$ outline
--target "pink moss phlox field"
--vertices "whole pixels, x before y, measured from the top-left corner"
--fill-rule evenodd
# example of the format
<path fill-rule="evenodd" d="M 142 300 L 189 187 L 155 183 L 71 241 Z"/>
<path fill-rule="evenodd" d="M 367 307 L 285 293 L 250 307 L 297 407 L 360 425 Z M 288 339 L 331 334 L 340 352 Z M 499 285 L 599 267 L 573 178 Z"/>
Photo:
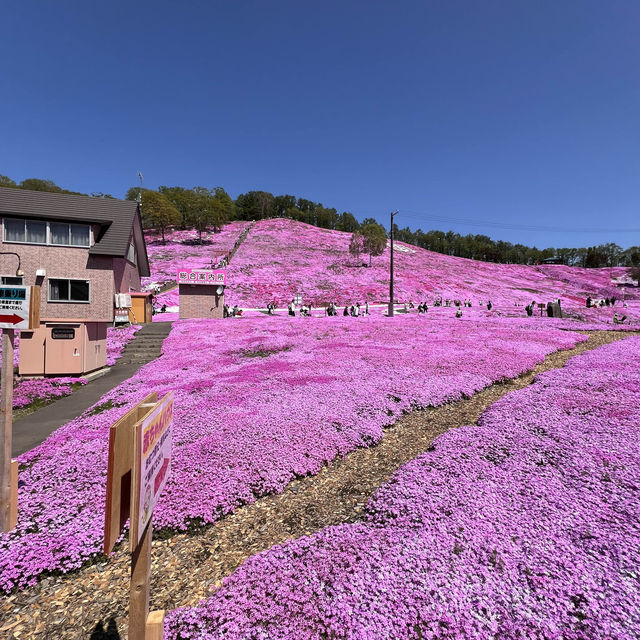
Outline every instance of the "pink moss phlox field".
<path fill-rule="evenodd" d="M 14 387 L 13 405 L 14 409 L 25 407 L 37 401 L 48 402 L 69 395 L 73 390 L 73 385 L 83 385 L 87 383 L 86 378 L 70 377 L 56 377 L 54 378 L 45 378 L 23 379 L 16 383 Z"/>
<path fill-rule="evenodd" d="M 175 392 L 172 471 L 154 514 L 154 527 L 184 529 L 191 523 L 210 523 L 261 495 L 281 491 L 294 477 L 316 473 L 329 461 L 358 447 L 371 445 L 381 439 L 384 428 L 411 407 L 442 404 L 469 395 L 499 379 L 513 377 L 534 366 L 554 349 L 569 348 L 586 338 L 578 334 L 540 327 L 524 328 L 520 320 L 498 319 L 467 323 L 421 318 L 263 318 L 177 321 L 163 347 L 164 355 L 103 397 L 93 409 L 54 432 L 44 443 L 20 457 L 19 525 L 13 533 L 0 534 L 0 587 L 5 590 L 33 582 L 42 571 L 70 571 L 101 551 L 109 426 L 150 391 Z"/>
<path fill-rule="evenodd" d="M 389 249 L 373 259 L 371 268 L 360 266 L 369 259 L 363 255 L 358 263 L 347 253 L 351 234 L 323 229 L 286 219 L 271 219 L 258 221 L 236 253 L 228 269 L 227 302 L 244 307 L 265 307 L 269 301 L 284 305 L 301 291 L 306 301 L 318 305 L 332 301 L 342 304 L 378 300 L 388 300 Z M 640 298 L 640 290 L 631 288 L 624 291 L 612 284 L 611 279 L 625 273 L 625 268 L 587 269 L 557 265 L 526 266 L 488 263 L 435 253 L 398 241 L 395 245 L 395 295 L 398 300 L 431 301 L 437 295 L 454 299 L 491 300 L 496 308 L 500 308 L 512 315 L 524 315 L 524 306 L 532 301 L 545 302 L 560 298 L 565 308 L 573 307 L 581 313 L 587 296 Z M 523 306 L 514 308 L 516 302 Z"/>
<path fill-rule="evenodd" d="M 640 337 L 634 336 L 571 359 L 564 368 L 540 374 L 532 386 L 505 396 L 485 412 L 477 425 L 451 430 L 435 440 L 430 450 L 402 467 L 370 500 L 364 522 L 334 526 L 251 557 L 208 599 L 197 607 L 177 610 L 168 616 L 165 637 L 169 640 L 266 638 L 270 640 L 319 638 L 406 639 L 495 639 L 632 640 L 640 628 L 640 451 L 637 445 L 640 425 Z"/>
<path fill-rule="evenodd" d="M 198 233 L 194 230 L 172 231 L 165 234 L 166 244 L 162 243 L 161 237 L 157 234 L 145 232 L 145 236 L 151 269 L 151 277 L 142 279 L 143 288 L 153 284 L 160 284 L 170 281 L 176 282 L 177 271 L 181 268 L 203 268 L 210 267 L 216 253 L 231 251 L 239 237 L 250 222 L 230 222 L 218 233 L 209 232 L 202 235 L 203 244 L 198 244 Z"/>

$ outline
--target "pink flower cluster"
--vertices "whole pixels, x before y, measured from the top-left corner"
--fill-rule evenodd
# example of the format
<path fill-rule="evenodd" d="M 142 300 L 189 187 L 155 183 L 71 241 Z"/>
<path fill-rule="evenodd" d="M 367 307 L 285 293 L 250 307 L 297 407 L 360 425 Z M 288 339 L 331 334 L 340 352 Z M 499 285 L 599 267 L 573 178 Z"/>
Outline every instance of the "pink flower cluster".
<path fill-rule="evenodd" d="M 271 301 L 284 306 L 298 293 L 302 293 L 304 300 L 318 306 L 334 300 L 339 305 L 389 300 L 389 249 L 373 259 L 371 268 L 361 265 L 369 259 L 363 256 L 357 263 L 348 251 L 351 234 L 323 229 L 286 219 L 270 219 L 257 222 L 232 260 L 228 272 L 227 302 L 242 307 L 264 307 Z M 472 299 L 474 304 L 491 299 L 495 308 L 509 315 L 523 315 L 523 306 L 534 300 L 545 303 L 560 297 L 564 307 L 582 311 L 587 296 L 622 298 L 624 293 L 633 300 L 640 300 L 640 289 L 622 290 L 611 283 L 611 278 L 624 274 L 623 268 L 587 269 L 557 265 L 532 266 L 495 264 L 437 254 L 399 241 L 395 245 L 395 297 L 399 300 L 427 301 L 430 305 L 436 296 L 454 299 Z"/>
<path fill-rule="evenodd" d="M 218 233 L 209 232 L 202 235 L 203 244 L 198 244 L 198 234 L 195 230 L 173 231 L 165 234 L 165 245 L 158 234 L 147 232 L 145 236 L 151 271 L 151 277 L 142 279 L 143 288 L 147 288 L 152 284 L 160 284 L 170 281 L 175 282 L 177 273 L 180 268 L 203 268 L 210 267 L 217 253 L 228 252 L 232 250 L 236 242 L 244 230 L 251 223 L 238 221 L 229 223 Z"/>
<path fill-rule="evenodd" d="M 318 472 L 326 463 L 357 448 L 379 442 L 384 428 L 409 408 L 443 404 L 470 395 L 497 380 L 513 377 L 533 367 L 554 349 L 574 347 L 584 336 L 514 319 L 486 318 L 483 322 L 406 316 L 391 320 L 380 316 L 364 318 L 246 318 L 224 321 L 178 321 L 164 344 L 162 357 L 142 368 L 135 376 L 104 396 L 96 406 L 52 434 L 43 444 L 20 457 L 21 466 L 19 523 L 13 532 L 0 535 L 0 588 L 7 590 L 33 582 L 41 572 L 76 568 L 101 551 L 109 426 L 151 391 L 175 391 L 174 436 L 171 476 L 154 514 L 156 528 L 186 529 L 191 523 L 211 523 L 260 495 L 281 491 L 292 478 Z"/>
<path fill-rule="evenodd" d="M 126 344 L 133 338 L 135 334 L 141 327 L 140 325 L 128 325 L 123 327 L 109 327 L 107 330 L 106 357 L 106 362 L 107 366 L 112 366 L 119 359 Z"/>
<path fill-rule="evenodd" d="M 640 337 L 632 337 L 570 360 L 566 367 L 540 375 L 532 386 L 505 396 L 484 413 L 479 425 L 452 430 L 435 440 L 431 450 L 401 468 L 368 504 L 364 522 L 336 526 L 265 551 L 247 560 L 210 598 L 197 607 L 173 611 L 167 618 L 165 635 L 169 640 L 265 638 L 272 640 L 311 638 L 361 638 L 386 640 L 462 638 L 515 640 L 525 638 L 580 640 L 632 640 L 640 628 L 640 499 L 640 452 L 637 445 L 640 416 Z"/>

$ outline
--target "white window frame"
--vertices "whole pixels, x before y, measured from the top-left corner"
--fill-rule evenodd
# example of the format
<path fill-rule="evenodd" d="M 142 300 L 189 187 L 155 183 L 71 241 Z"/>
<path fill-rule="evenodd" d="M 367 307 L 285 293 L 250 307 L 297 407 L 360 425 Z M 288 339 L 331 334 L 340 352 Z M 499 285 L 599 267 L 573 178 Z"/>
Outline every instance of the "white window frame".
<path fill-rule="evenodd" d="M 26 218 L 13 217 L 9 218 L 3 218 L 3 243 L 10 244 L 24 244 L 42 246 L 64 247 L 82 249 L 87 249 L 93 246 L 93 232 L 92 225 L 87 223 L 79 223 L 67 221 L 51 221 L 32 218 Z M 42 243 L 16 240 L 8 240 L 6 236 L 6 220 L 19 220 L 26 224 L 30 221 L 46 223 L 46 242 Z M 88 227 L 89 233 L 89 241 L 88 245 L 60 244 L 51 242 L 51 236 L 50 225 L 53 224 L 62 224 L 73 225 Z M 25 228 L 25 239 L 26 237 L 26 226 Z"/>
<path fill-rule="evenodd" d="M 78 278 L 56 277 L 49 277 L 47 283 L 47 302 L 50 303 L 73 304 L 91 304 L 91 281 L 86 279 Z M 88 300 L 60 300 L 51 298 L 51 280 L 65 280 L 70 283 L 71 281 L 86 282 L 88 286 Z M 69 283 L 69 296 L 71 291 L 71 286 Z"/>
<path fill-rule="evenodd" d="M 137 266 L 137 253 L 134 241 L 130 241 L 127 253 L 126 259 L 135 266 Z M 133 260 L 131 260 L 129 256 L 132 252 L 133 256 Z"/>
<path fill-rule="evenodd" d="M 15 286 L 24 286 L 24 276 L 8 275 L 0 275 L 0 286 L 6 287 Z M 4 281 L 5 278 L 12 278 L 16 279 L 17 278 L 21 280 L 20 284 L 6 284 Z"/>

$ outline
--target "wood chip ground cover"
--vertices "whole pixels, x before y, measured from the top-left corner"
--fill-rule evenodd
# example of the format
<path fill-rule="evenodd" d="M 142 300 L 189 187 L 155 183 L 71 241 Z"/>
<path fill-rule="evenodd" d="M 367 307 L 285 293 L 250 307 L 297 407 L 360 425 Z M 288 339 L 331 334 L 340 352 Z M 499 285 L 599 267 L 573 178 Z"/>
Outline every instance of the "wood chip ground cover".
<path fill-rule="evenodd" d="M 179 534 L 165 540 L 155 539 L 153 546 L 152 608 L 172 609 L 181 606 L 196 604 L 248 557 L 287 540 L 312 533 L 328 525 L 359 521 L 366 502 L 398 467 L 427 450 L 435 437 L 451 428 L 476 422 L 482 412 L 505 393 L 529 385 L 537 373 L 562 366 L 569 357 L 624 337 L 626 333 L 593 332 L 585 342 L 570 350 L 553 353 L 530 372 L 508 382 L 495 384 L 467 399 L 437 408 L 410 412 L 388 429 L 378 445 L 352 452 L 344 459 L 331 463 L 315 475 L 290 482 L 282 494 L 262 498 L 193 535 Z M 111 559 L 63 576 L 50 576 L 35 586 L 4 598 L 0 610 L 0 631 L 9 638 L 126 638 L 128 585 L 130 556 L 122 545 Z"/>

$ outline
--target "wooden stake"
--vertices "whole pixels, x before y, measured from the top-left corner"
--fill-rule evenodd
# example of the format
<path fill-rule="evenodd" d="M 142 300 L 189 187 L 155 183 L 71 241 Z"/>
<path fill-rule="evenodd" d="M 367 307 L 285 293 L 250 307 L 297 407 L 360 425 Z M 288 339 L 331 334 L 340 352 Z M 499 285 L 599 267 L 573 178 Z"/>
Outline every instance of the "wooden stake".
<path fill-rule="evenodd" d="M 149 586 L 151 555 L 152 525 L 151 520 L 145 529 L 139 544 L 132 555 L 129 615 L 129 640 L 145 640 L 150 594 Z"/>
<path fill-rule="evenodd" d="M 12 431 L 13 375 L 14 339 L 14 329 L 3 329 L 2 340 L 2 366 L 0 376 L 1 395 L 0 406 L 0 531 L 8 533 L 16 524 L 11 520 L 14 510 L 17 518 L 17 486 L 13 488 L 12 475 Z M 15 509 L 12 508 L 12 496 L 16 495 L 16 502 Z"/>
<path fill-rule="evenodd" d="M 17 523 L 18 507 L 18 460 L 12 460 L 11 467 L 11 488 L 10 511 L 10 519 L 9 530 L 14 529 Z"/>
<path fill-rule="evenodd" d="M 146 633 L 145 640 L 163 640 L 164 622 L 165 610 L 157 610 L 149 613 L 147 620 Z"/>

